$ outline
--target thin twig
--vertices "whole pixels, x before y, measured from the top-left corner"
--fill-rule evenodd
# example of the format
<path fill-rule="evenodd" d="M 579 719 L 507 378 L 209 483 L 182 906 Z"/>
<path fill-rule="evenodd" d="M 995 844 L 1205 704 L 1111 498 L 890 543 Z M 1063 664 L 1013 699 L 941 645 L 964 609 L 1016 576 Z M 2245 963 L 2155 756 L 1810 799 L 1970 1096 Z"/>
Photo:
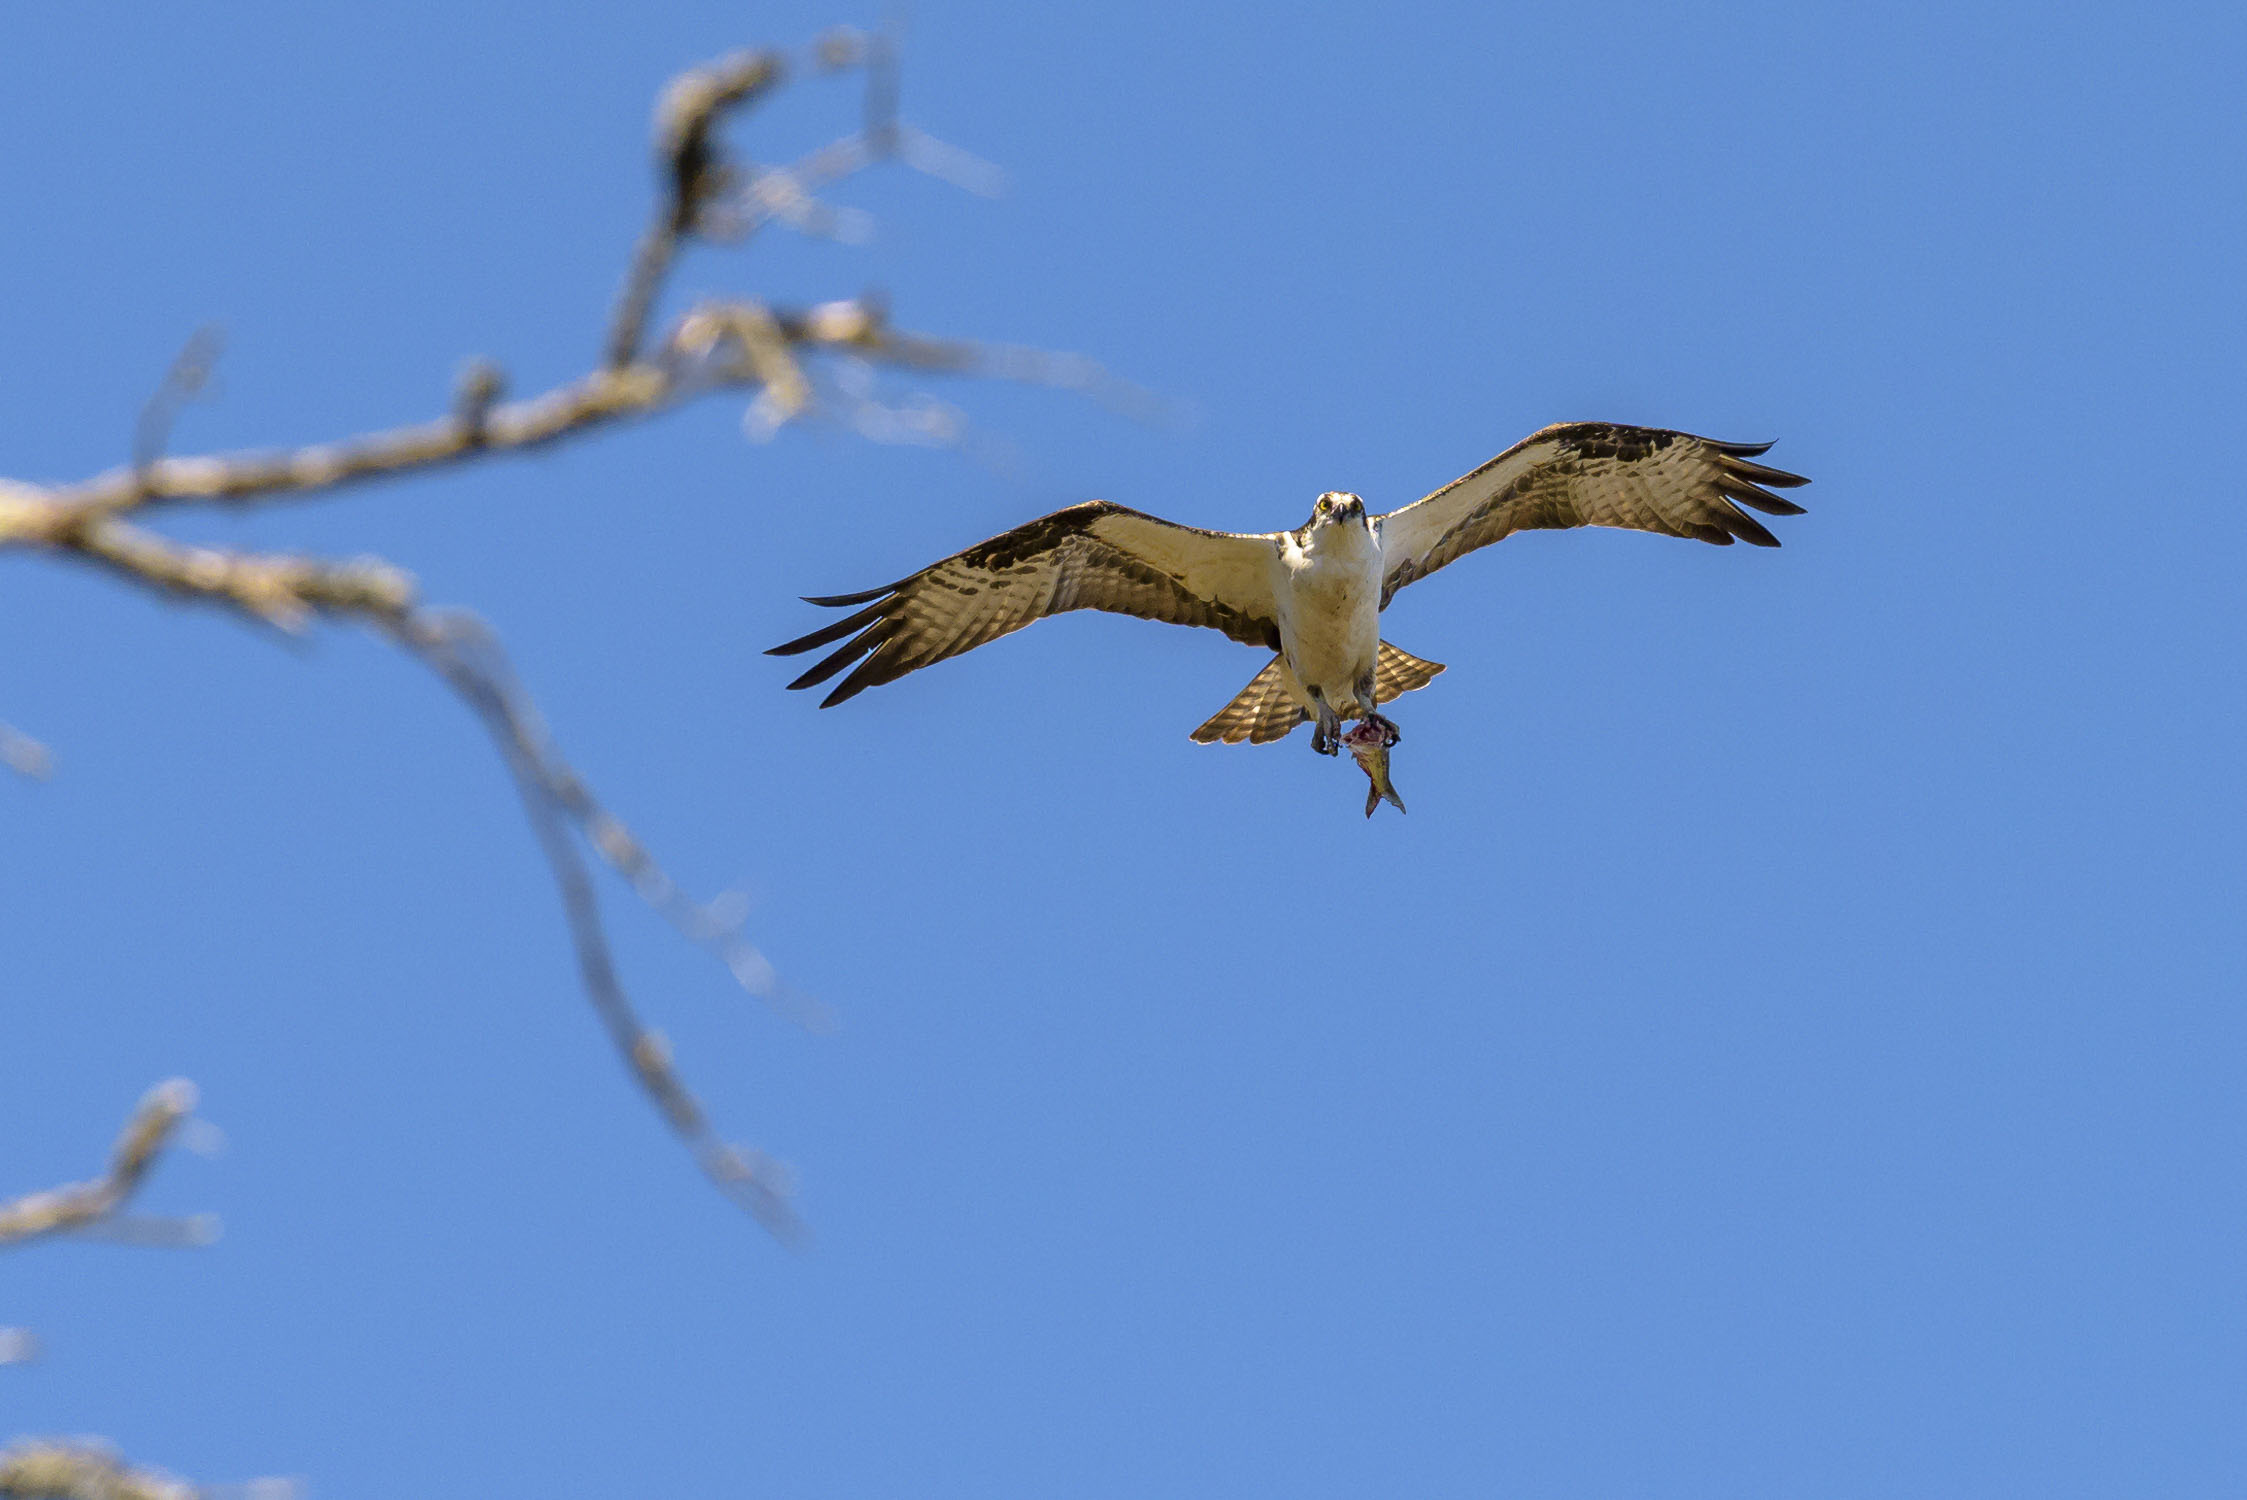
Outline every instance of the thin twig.
<path fill-rule="evenodd" d="M 713 133 L 730 112 L 755 101 L 781 81 L 784 66 L 778 54 L 767 51 L 742 52 L 677 77 L 659 100 L 656 121 L 657 154 L 665 192 L 635 250 L 626 283 L 611 318 L 603 362 L 613 371 L 630 365 L 638 355 L 652 310 L 682 240 L 693 232 L 705 203 L 728 184 L 728 172 Z"/>
<path fill-rule="evenodd" d="M 53 771 L 53 756 L 47 745 L 0 721 L 0 765 L 18 774 L 34 779 L 46 779 Z"/>
<path fill-rule="evenodd" d="M 817 199 L 817 191 L 879 163 L 896 161 L 980 196 L 995 197 L 1004 189 L 1005 175 L 1002 169 L 905 122 L 898 113 L 898 45 L 889 30 L 870 34 L 848 27 L 829 32 L 813 49 L 814 64 L 823 72 L 857 68 L 866 76 L 860 129 L 805 155 L 789 166 L 733 171 L 739 183 L 729 196 L 708 202 L 696 229 L 707 237 L 739 240 L 775 219 L 802 232 L 856 242 L 871 237 L 871 217 L 859 210 L 834 207 Z"/>
<path fill-rule="evenodd" d="M 621 826 L 600 809 L 573 770 L 555 754 L 536 715 L 520 694 L 495 637 L 472 615 L 421 611 L 394 628 L 398 643 L 434 670 L 479 717 L 507 765 L 560 893 L 585 992 L 626 1065 L 713 1184 L 784 1242 L 801 1244 L 806 1230 L 792 1208 L 792 1179 L 785 1166 L 761 1152 L 727 1143 L 712 1130 L 706 1110 L 676 1072 L 667 1040 L 642 1023 L 620 980 L 601 918 L 597 893 L 572 832 L 574 828 L 617 865 L 675 894 L 676 888 Z M 732 966 L 745 985 L 770 970 L 759 957 L 748 973 L 743 962 Z"/>
<path fill-rule="evenodd" d="M 50 1235 L 82 1231 L 114 1219 L 129 1202 L 176 1131 L 192 1114 L 196 1104 L 195 1086 L 184 1079 L 171 1079 L 152 1088 L 137 1105 L 112 1150 L 107 1170 L 100 1177 L 0 1202 L 0 1246 L 18 1245 Z M 153 1230 L 169 1225 L 173 1231 L 163 1243 L 208 1243 L 216 1234 L 213 1220 L 200 1216 L 191 1219 L 136 1221 Z"/>
<path fill-rule="evenodd" d="M 166 447 L 179 407 L 204 393 L 224 342 L 222 330 L 216 325 L 207 325 L 197 330 L 178 353 L 162 382 L 144 406 L 137 423 L 132 451 L 134 468 L 142 468 L 155 461 Z"/>

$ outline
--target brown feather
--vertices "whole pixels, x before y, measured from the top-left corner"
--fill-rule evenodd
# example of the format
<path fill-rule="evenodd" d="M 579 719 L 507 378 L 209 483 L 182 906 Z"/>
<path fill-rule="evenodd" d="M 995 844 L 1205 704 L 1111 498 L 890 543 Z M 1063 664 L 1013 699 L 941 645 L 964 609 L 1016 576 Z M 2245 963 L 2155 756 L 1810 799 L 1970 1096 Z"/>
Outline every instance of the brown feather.
<path fill-rule="evenodd" d="M 1600 526 L 1636 529 L 1728 546 L 1736 539 L 1767 547 L 1779 546 L 1778 538 L 1734 502 L 1775 515 L 1801 514 L 1803 508 L 1758 486 L 1792 487 L 1809 482 L 1802 477 L 1750 461 L 1772 445 L 1724 443 L 1670 430 L 1601 423 L 1574 423 L 1548 427 L 1473 471 L 1415 503 L 1380 518 L 1385 556 L 1384 608 L 1397 590 L 1469 553 L 1521 530 Z"/>
<path fill-rule="evenodd" d="M 768 654 L 788 655 L 842 643 L 789 687 L 813 687 L 857 663 L 820 706 L 833 706 L 864 690 L 981 645 L 1051 615 L 1087 607 L 1171 623 L 1211 627 L 1245 643 L 1278 649 L 1278 625 L 1267 572 L 1273 539 L 1183 528 L 1108 502 L 1089 502 L 1040 518 L 993 537 L 885 588 L 809 600 L 830 607 L 867 606 L 849 617 L 771 649 Z"/>

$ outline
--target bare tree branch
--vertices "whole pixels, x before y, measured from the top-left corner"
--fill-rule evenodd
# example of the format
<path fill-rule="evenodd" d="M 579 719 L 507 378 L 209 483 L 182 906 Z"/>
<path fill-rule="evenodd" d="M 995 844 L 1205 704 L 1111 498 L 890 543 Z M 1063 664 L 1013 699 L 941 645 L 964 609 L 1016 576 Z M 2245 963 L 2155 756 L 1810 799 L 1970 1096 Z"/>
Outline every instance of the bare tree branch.
<path fill-rule="evenodd" d="M 726 387 L 757 387 L 764 381 L 757 361 L 737 338 L 690 351 L 679 348 L 675 336 L 647 360 L 597 371 L 525 401 L 501 404 L 462 399 L 446 418 L 288 450 L 155 459 L 145 465 L 124 467 L 72 484 L 47 486 L 0 480 L 0 546 L 81 547 L 80 532 L 94 523 L 133 513 L 198 503 L 235 505 L 331 491 L 355 483 L 444 466 L 487 454 L 540 448 L 599 427 L 654 415 L 687 397 Z M 903 363 L 923 367 L 928 339 L 891 336 L 872 307 L 854 300 L 779 313 L 752 302 L 708 304 L 680 325 L 699 329 L 714 318 L 731 327 L 744 319 L 763 319 L 789 347 L 844 349 L 868 358 Z"/>
<path fill-rule="evenodd" d="M 85 1439 L 22 1439 L 0 1450 L 0 1500 L 290 1500 L 302 1487 L 288 1479 L 262 1479 L 243 1484 L 198 1486 L 154 1468 L 129 1466 L 107 1444 Z"/>
<path fill-rule="evenodd" d="M 801 1238 L 784 1168 L 758 1152 L 724 1143 L 673 1067 L 666 1042 L 641 1022 L 617 976 L 584 852 L 588 847 L 687 937 L 713 950 L 744 987 L 807 1024 L 821 1020 L 818 1008 L 784 987 L 730 914 L 689 899 L 555 751 L 491 631 L 472 615 L 424 607 L 411 574 L 382 558 L 330 559 L 187 544 L 149 530 L 149 521 L 179 507 L 236 508 L 323 495 L 346 486 L 531 450 L 657 414 L 714 391 L 751 392 L 750 425 L 765 432 L 822 407 L 821 392 L 856 430 L 889 440 L 956 441 L 962 423 L 944 407 L 888 407 L 871 396 L 872 370 L 888 366 L 931 374 L 992 376 L 1094 392 L 1128 406 L 1138 394 L 1081 358 L 894 332 L 880 300 L 864 297 L 782 309 L 751 299 L 703 301 L 652 340 L 648 331 L 679 250 L 689 239 L 741 238 L 774 218 L 814 229 L 842 222 L 815 192 L 876 162 L 895 160 L 989 191 L 997 170 L 904 124 L 898 117 L 896 42 L 889 33 L 831 32 L 811 49 L 816 71 L 862 70 L 867 84 L 860 129 L 785 169 L 761 169 L 728 153 L 718 129 L 782 85 L 787 62 L 777 51 L 743 51 L 682 74 L 665 89 L 655 113 L 658 199 L 610 316 L 601 363 L 586 375 L 512 402 L 498 366 L 478 360 L 464 369 L 443 417 L 284 450 L 165 456 L 176 409 L 205 386 L 219 344 L 210 330 L 191 340 L 140 416 L 129 465 L 62 485 L 0 479 L 0 554 L 14 548 L 77 562 L 154 592 L 218 606 L 259 624 L 297 632 L 319 619 L 370 626 L 432 669 L 477 715 L 507 764 L 558 886 L 587 996 L 635 1078 L 714 1183 L 784 1240 Z M 104 1222 L 138 1175 L 21 1199 L 0 1222 L 0 1240 Z M 0 762 L 36 774 L 47 764 L 42 746 L 0 726 Z"/>
<path fill-rule="evenodd" d="M 203 1215 L 187 1219 L 117 1220 L 179 1127 L 192 1115 L 197 1101 L 195 1086 L 183 1078 L 157 1084 L 141 1099 L 114 1145 L 106 1172 L 96 1178 L 30 1194 L 0 1204 L 0 1248 L 58 1234 L 81 1232 L 114 1222 L 141 1226 L 131 1234 L 145 1243 L 204 1244 L 216 1236 L 215 1220 Z"/>
<path fill-rule="evenodd" d="M 47 746 L 4 722 L 0 722 L 0 765 L 16 773 L 32 779 L 45 779 L 52 773 L 53 757 Z"/>
<path fill-rule="evenodd" d="M 206 325 L 191 336 L 172 364 L 158 388 L 145 405 L 136 426 L 132 454 L 135 468 L 144 468 L 159 457 L 167 445 L 179 407 L 201 395 L 207 387 L 217 359 L 223 348 L 223 333 L 214 325 Z"/>
<path fill-rule="evenodd" d="M 0 1496 L 10 1500 L 196 1500 L 200 1493 L 195 1486 L 156 1470 L 130 1468 L 109 1448 L 94 1443 L 57 1440 L 22 1440 L 0 1451 Z"/>
<path fill-rule="evenodd" d="M 636 249 L 622 294 L 612 315 L 605 355 L 606 367 L 617 370 L 634 362 L 644 338 L 647 322 L 681 241 L 695 230 L 706 202 L 731 185 L 734 176 L 713 136 L 714 131 L 732 111 L 759 98 L 782 81 L 783 61 L 775 52 L 742 52 L 680 75 L 667 86 L 656 107 L 656 146 L 665 193 Z"/>
<path fill-rule="evenodd" d="M 578 776 L 552 749 L 539 718 L 520 692 L 497 641 L 482 623 L 466 613 L 422 611 L 398 623 L 393 631 L 402 646 L 433 669 L 479 717 L 506 762 L 559 889 L 585 991 L 616 1048 L 641 1086 L 714 1184 L 785 1243 L 801 1243 L 806 1233 L 790 1202 L 794 1185 L 785 1166 L 759 1151 L 726 1143 L 711 1128 L 706 1111 L 675 1071 L 667 1041 L 642 1023 L 617 974 L 590 875 L 572 831 L 580 834 L 660 909 L 689 931 L 698 923 L 713 932 L 725 929 L 723 918 L 686 900 L 625 827 L 600 807 Z M 774 988 L 769 964 L 737 938 L 720 950 L 743 986 L 768 993 Z"/>
<path fill-rule="evenodd" d="M 168 456 L 179 409 L 206 390 L 222 343 L 215 327 L 192 336 L 137 417 L 125 466 L 55 485 L 0 477 L 0 555 L 13 550 L 79 564 L 159 595 L 216 606 L 255 624 L 295 633 L 319 621 L 371 628 L 430 669 L 474 713 L 506 765 L 558 890 L 583 989 L 618 1056 L 709 1181 L 786 1244 L 804 1241 L 788 1168 L 760 1151 L 725 1141 L 624 988 L 602 919 L 589 852 L 682 934 L 719 957 L 742 987 L 807 1026 L 823 1022 L 823 1010 L 782 983 L 728 906 L 692 900 L 561 756 L 491 629 L 471 613 L 425 606 L 410 572 L 378 556 L 337 559 L 186 543 L 153 529 L 176 509 L 246 509 L 548 446 L 658 414 L 711 393 L 740 391 L 752 398 L 745 420 L 767 432 L 805 416 L 839 413 L 856 430 L 887 439 L 956 441 L 964 418 L 935 402 L 889 406 L 873 394 L 876 370 L 988 376 L 1086 391 L 1146 414 L 1153 401 L 1081 358 L 897 333 L 873 296 L 784 309 L 750 298 L 703 301 L 657 332 L 660 305 L 680 250 L 691 240 L 742 240 L 770 222 L 845 238 L 863 233 L 865 215 L 821 202 L 819 191 L 878 163 L 896 161 L 983 194 L 998 191 L 998 169 L 903 122 L 895 35 L 837 30 L 811 49 L 815 71 L 859 70 L 866 81 L 860 129 L 784 167 L 762 167 L 729 153 L 718 132 L 784 83 L 788 63 L 777 51 L 743 51 L 682 74 L 664 89 L 655 114 L 658 197 L 629 262 L 594 369 L 542 392 L 510 401 L 502 368 L 480 359 L 463 368 L 443 416 L 288 449 Z M 216 1219 L 143 1217 L 126 1212 L 158 1159 L 193 1117 L 195 1088 L 178 1078 L 152 1088 L 131 1115 L 101 1176 L 0 1202 L 0 1249 L 62 1234 L 168 1246 L 209 1242 Z M 288 1480 L 205 1487 L 124 1460 L 98 1441 L 25 1438 L 0 1451 L 0 1500 L 288 1500 L 298 1488 Z M 0 766 L 38 778 L 52 765 L 45 745 L 0 723 Z M 27 1329 L 0 1327 L 0 1365 L 35 1359 L 38 1342 Z"/>

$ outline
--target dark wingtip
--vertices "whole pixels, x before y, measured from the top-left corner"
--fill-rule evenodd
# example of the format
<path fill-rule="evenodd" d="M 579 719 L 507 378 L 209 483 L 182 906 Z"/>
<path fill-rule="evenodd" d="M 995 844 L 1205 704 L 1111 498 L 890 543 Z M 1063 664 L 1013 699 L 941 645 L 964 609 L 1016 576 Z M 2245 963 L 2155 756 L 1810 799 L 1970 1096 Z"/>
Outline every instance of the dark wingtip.
<path fill-rule="evenodd" d="M 787 686 L 792 690 L 813 687 L 828 680 L 874 649 L 875 643 L 868 643 L 863 635 L 817 662 Z"/>
<path fill-rule="evenodd" d="M 827 625 L 806 635 L 767 650 L 768 655 L 792 655 L 836 643 L 882 621 L 884 609 L 883 604 L 876 604 L 858 613 Z"/>
<path fill-rule="evenodd" d="M 851 629 L 839 630 L 824 630 L 766 649 L 764 653 L 769 656 L 792 656 L 826 645 L 851 633 Z"/>
<path fill-rule="evenodd" d="M 896 584 L 850 594 L 831 596 L 801 596 L 804 602 L 817 606 L 835 608 L 864 604 L 895 591 Z"/>
<path fill-rule="evenodd" d="M 1812 482 L 1805 476 L 1737 458 L 1730 458 L 1723 466 L 1725 472 L 1737 478 L 1779 488 L 1792 488 L 1802 486 Z"/>
<path fill-rule="evenodd" d="M 1781 544 L 1771 532 L 1750 516 L 1728 506 L 1723 521 L 1733 535 L 1753 545 L 1769 547 L 1776 547 Z"/>
<path fill-rule="evenodd" d="M 1743 504 L 1772 515 L 1789 516 L 1805 514 L 1805 507 L 1773 494 L 1746 480 L 1737 478 L 1722 488 L 1726 498 L 1738 504 Z"/>
<path fill-rule="evenodd" d="M 856 696 L 869 686 L 876 685 L 872 680 L 863 678 L 861 673 L 856 673 L 846 679 L 823 698 L 818 706 L 822 709 L 830 708 Z"/>
<path fill-rule="evenodd" d="M 1757 457 L 1768 451 L 1774 444 L 1776 440 L 1767 441 L 1760 443 L 1735 443 L 1710 440 L 1712 445 L 1719 451 L 1736 457 L 1747 458 Z"/>

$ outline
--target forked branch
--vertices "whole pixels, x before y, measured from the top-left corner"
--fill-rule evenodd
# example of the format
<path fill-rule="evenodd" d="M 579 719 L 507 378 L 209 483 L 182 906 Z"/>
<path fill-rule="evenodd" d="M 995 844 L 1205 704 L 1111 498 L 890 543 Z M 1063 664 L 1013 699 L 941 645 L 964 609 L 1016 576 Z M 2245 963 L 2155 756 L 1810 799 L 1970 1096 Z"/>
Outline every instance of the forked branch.
<path fill-rule="evenodd" d="M 382 558 L 331 559 L 188 544 L 158 533 L 149 523 L 181 507 L 242 508 L 322 495 L 346 487 L 539 448 L 660 413 L 710 392 L 748 392 L 763 425 L 791 419 L 815 404 L 817 361 L 1008 378 L 1086 389 L 1106 381 L 1087 361 L 893 332 L 880 302 L 866 297 L 784 309 L 746 298 L 702 302 L 654 337 L 649 332 L 680 249 L 691 240 L 738 241 L 773 219 L 820 233 L 844 221 L 817 200 L 819 188 L 881 161 L 896 160 L 985 189 L 993 170 L 897 119 L 894 45 L 888 36 L 842 31 L 822 39 L 809 54 L 815 70 L 859 69 L 868 79 L 862 127 L 789 168 L 759 168 L 726 149 L 721 128 L 781 87 L 790 65 L 777 51 L 742 52 L 682 74 L 664 90 L 655 117 L 658 199 L 634 251 L 594 370 L 542 393 L 509 402 L 497 366 L 472 363 L 442 417 L 292 449 L 173 457 L 165 453 L 177 408 L 206 385 L 217 350 L 215 334 L 197 335 L 142 412 L 129 463 L 80 481 L 52 485 L 0 479 L 0 547 L 73 560 L 159 594 L 222 607 L 250 620 L 294 632 L 320 619 L 371 626 L 432 669 L 478 716 L 508 766 L 560 890 L 585 990 L 623 1061 L 709 1177 L 782 1239 L 800 1235 L 783 1169 L 760 1153 L 724 1143 L 677 1075 L 662 1037 L 642 1024 L 619 982 L 601 921 L 586 851 L 611 865 L 682 931 L 714 950 L 747 989 L 786 1004 L 770 968 L 723 913 L 689 900 L 556 753 L 490 630 L 470 614 L 424 606 L 411 574 Z M 54 1231 L 122 1201 L 141 1169 L 9 1205 L 0 1239 Z M 22 771 L 45 767 L 42 747 L 0 727 L 0 760 Z"/>
<path fill-rule="evenodd" d="M 198 1098 L 193 1083 L 174 1078 L 152 1088 L 137 1105 L 116 1142 L 105 1170 L 97 1177 L 0 1202 L 0 1247 L 22 1244 L 43 1237 L 106 1227 L 118 1231 L 111 1236 L 145 1243 L 206 1244 L 215 1234 L 215 1221 L 206 1216 L 183 1219 L 118 1219 L 182 1124 L 192 1116 Z"/>

